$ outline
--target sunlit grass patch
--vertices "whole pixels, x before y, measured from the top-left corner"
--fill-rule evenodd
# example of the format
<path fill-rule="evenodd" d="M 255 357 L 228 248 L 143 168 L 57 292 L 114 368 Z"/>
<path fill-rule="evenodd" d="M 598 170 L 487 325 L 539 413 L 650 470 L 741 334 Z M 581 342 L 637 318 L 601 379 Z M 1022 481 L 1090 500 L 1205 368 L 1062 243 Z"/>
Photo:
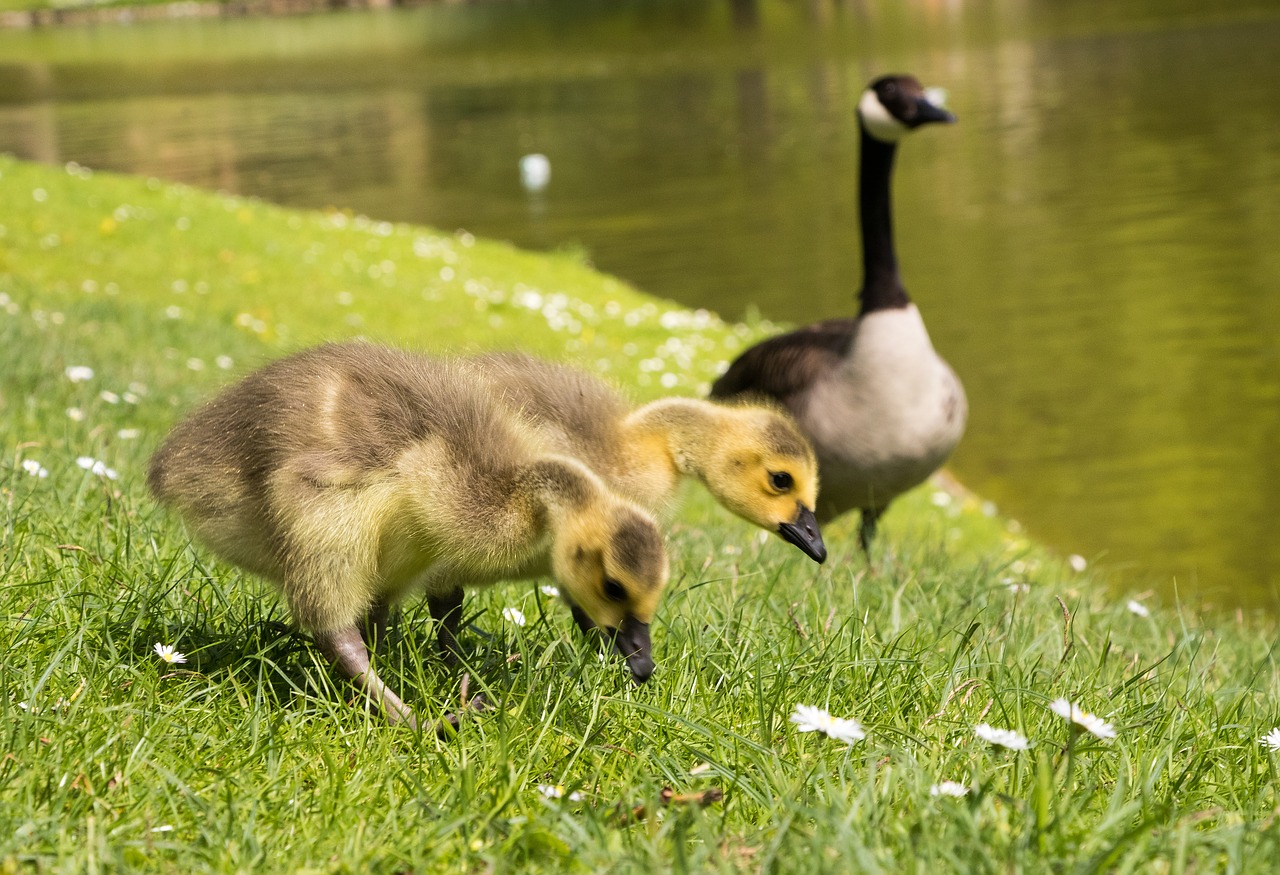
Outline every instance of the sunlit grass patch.
<path fill-rule="evenodd" d="M 1109 592 L 1095 568 L 1041 550 L 980 498 L 933 485 L 912 493 L 885 518 L 883 543 L 869 562 L 857 552 L 853 519 L 827 527 L 831 557 L 822 568 L 726 513 L 695 489 L 671 529 L 672 587 L 652 627 L 658 671 L 645 687 L 579 637 L 557 595 L 541 584 L 504 586 L 468 598 L 463 641 L 469 686 L 501 703 L 492 713 L 466 714 L 454 739 L 387 726 L 327 667 L 267 586 L 208 557 L 145 495 L 146 458 L 178 416 L 237 375 L 308 342 L 358 335 L 437 351 L 516 346 L 598 367 L 642 396 L 699 392 L 722 362 L 771 325 L 732 326 L 652 300 L 566 256 L 540 256 L 460 235 L 328 213 L 304 213 L 133 179 L 0 160 L 0 190 L 10 208 L 0 220 L 0 606 L 0 869 L 22 871 L 870 871 L 937 868 L 959 871 L 1268 871 L 1277 853 L 1276 780 L 1280 687 L 1271 620 L 1207 617 L 1149 599 L 1142 614 Z M 439 666 L 424 606 L 407 604 L 377 661 L 417 710 L 434 717 L 458 705 L 462 677 Z M 1092 710 L 1115 738 L 1096 737 L 1070 703 Z"/>

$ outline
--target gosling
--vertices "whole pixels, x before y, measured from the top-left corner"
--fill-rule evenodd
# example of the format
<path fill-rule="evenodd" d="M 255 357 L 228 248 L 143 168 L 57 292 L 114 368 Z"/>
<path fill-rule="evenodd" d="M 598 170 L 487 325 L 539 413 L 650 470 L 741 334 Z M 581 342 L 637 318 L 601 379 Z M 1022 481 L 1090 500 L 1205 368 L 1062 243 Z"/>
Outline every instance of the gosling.
<path fill-rule="evenodd" d="M 582 627 L 596 627 L 612 640 L 639 684 L 653 672 L 649 627 L 669 575 L 663 537 L 649 512 L 617 496 L 582 461 L 549 451 L 539 435 L 496 403 L 471 369 L 453 362 L 360 343 L 321 346 L 275 362 L 236 383 L 176 426 L 152 459 L 147 480 L 155 498 L 181 515 L 198 539 L 220 556 L 279 585 L 295 620 L 392 723 L 418 724 L 411 709 L 375 674 L 362 632 L 382 632 L 389 606 L 413 590 L 424 591 L 445 652 L 455 648 L 464 588 L 551 573 Z"/>
<path fill-rule="evenodd" d="M 667 398 L 633 409 L 608 383 L 573 368 L 518 353 L 495 353 L 466 360 L 492 385 L 494 395 L 562 452 L 581 459 L 613 489 L 661 516 L 669 516 L 681 477 L 697 478 L 727 510 L 779 536 L 821 564 L 827 553 L 814 512 L 818 491 L 817 462 L 811 445 L 787 413 L 773 404 L 715 403 L 693 398 Z"/>

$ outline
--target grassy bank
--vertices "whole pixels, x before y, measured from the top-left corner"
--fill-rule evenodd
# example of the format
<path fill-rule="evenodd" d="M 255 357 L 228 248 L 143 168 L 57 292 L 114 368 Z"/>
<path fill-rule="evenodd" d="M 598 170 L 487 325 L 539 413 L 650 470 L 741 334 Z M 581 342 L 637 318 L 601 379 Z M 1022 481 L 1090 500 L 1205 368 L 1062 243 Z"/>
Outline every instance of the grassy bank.
<path fill-rule="evenodd" d="M 510 585 L 468 600 L 470 672 L 504 704 L 498 712 L 468 719 L 449 742 L 391 727 L 346 705 L 349 695 L 265 587 L 190 546 L 181 526 L 150 503 L 142 480 L 147 456 L 176 416 L 240 373 L 313 341 L 358 335 L 436 350 L 520 347 L 600 368 L 642 397 L 700 391 L 721 362 L 771 325 L 732 326 L 652 300 L 566 256 L 538 256 L 461 235 L 273 207 L 157 183 L 0 160 L 0 575 L 0 871 L 312 872 L 741 871 L 1270 871 L 1279 852 L 1275 754 L 1258 740 L 1280 721 L 1275 624 L 1260 618 L 1193 615 L 1170 604 L 1127 605 L 1096 580 L 1037 550 L 976 502 L 922 488 L 889 515 L 876 568 L 859 558 L 848 522 L 827 530 L 832 557 L 821 570 L 775 538 L 764 539 L 693 492 L 670 537 L 674 580 L 654 628 L 658 674 L 642 689 L 578 642 L 565 610 L 529 585 Z M 429 715 L 449 708 L 458 683 L 429 657 L 431 634 L 422 608 L 409 604 L 383 664 L 412 703 Z M 789 719 L 798 703 L 861 721 L 867 737 L 852 744 L 799 730 Z M 1077 701 L 1113 725 L 1114 740 L 1076 732 L 1047 705 L 1061 696 Z M 983 722 L 1029 737 L 1025 752 L 988 745 L 973 732 Z M 177 647 L 190 661 L 170 666 L 152 653 L 157 641 Z M 720 802 L 664 801 L 664 787 L 684 797 L 719 789 Z M 961 798 L 930 792 L 945 780 L 964 785 Z M 528 625 L 504 623 L 503 606 L 520 607 Z"/>

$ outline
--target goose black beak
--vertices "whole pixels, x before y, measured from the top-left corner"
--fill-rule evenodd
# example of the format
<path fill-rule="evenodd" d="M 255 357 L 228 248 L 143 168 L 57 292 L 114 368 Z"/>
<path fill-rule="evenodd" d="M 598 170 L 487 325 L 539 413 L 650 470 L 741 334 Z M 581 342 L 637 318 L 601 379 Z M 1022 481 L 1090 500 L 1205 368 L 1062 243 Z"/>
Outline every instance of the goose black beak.
<path fill-rule="evenodd" d="M 778 528 L 778 534 L 786 541 L 797 547 L 809 557 L 820 564 L 826 560 L 827 553 L 816 518 L 810 509 L 801 504 L 795 520 L 789 523 L 783 523 Z"/>
<path fill-rule="evenodd" d="M 633 617 L 627 616 L 618 630 L 610 630 L 616 650 L 625 658 L 636 684 L 644 683 L 651 675 L 655 667 L 651 653 L 651 642 L 648 624 L 640 622 Z"/>
<path fill-rule="evenodd" d="M 922 97 L 916 101 L 916 113 L 908 123 L 912 128 L 929 123 L 954 123 L 958 120 L 954 114 Z"/>

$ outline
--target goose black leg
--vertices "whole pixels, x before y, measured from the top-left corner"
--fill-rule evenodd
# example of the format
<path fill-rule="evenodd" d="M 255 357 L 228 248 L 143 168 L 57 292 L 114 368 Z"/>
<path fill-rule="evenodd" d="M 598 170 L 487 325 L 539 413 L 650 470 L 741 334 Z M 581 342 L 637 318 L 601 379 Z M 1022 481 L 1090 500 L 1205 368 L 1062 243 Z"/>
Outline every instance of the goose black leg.
<path fill-rule="evenodd" d="M 859 542 L 864 553 L 869 557 L 872 540 L 876 537 L 878 521 L 884 512 L 885 508 L 864 508 L 861 512 L 861 516 L 859 532 Z"/>

